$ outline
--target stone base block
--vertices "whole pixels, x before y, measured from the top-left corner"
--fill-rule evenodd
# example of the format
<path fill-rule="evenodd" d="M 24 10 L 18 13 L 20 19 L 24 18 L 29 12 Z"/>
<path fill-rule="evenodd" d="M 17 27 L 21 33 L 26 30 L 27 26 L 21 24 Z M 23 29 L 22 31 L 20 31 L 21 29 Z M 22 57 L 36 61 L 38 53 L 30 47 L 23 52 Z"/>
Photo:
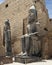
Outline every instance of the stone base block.
<path fill-rule="evenodd" d="M 15 58 L 15 62 L 18 62 L 26 64 L 29 63 L 39 61 L 41 61 L 41 58 L 40 57 L 30 56 L 16 56 Z"/>

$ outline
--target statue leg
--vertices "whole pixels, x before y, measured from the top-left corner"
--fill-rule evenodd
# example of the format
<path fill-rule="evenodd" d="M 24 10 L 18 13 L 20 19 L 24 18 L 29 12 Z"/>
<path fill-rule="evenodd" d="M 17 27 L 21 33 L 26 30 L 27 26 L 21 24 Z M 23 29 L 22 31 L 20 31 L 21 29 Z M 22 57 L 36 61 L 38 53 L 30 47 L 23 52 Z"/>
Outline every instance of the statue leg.
<path fill-rule="evenodd" d="M 9 40 L 6 45 L 6 56 L 11 56 L 12 54 L 12 50 L 11 45 Z"/>
<path fill-rule="evenodd" d="M 21 43 L 22 49 L 22 50 L 18 55 L 20 56 L 24 54 L 25 52 L 25 37 L 23 36 L 21 37 L 21 41 L 22 45 Z"/>
<path fill-rule="evenodd" d="M 19 54 L 22 55 L 24 55 L 22 56 L 27 55 L 29 48 L 30 44 L 29 43 L 29 35 L 26 34 L 24 37 L 23 35 L 21 39 L 22 41 L 22 53 Z"/>
<path fill-rule="evenodd" d="M 26 37 L 25 35 L 25 52 L 28 54 L 30 47 L 30 43 L 29 45 L 30 39 L 29 41 L 30 37 L 28 34 Z"/>
<path fill-rule="evenodd" d="M 25 50 L 25 37 L 23 36 L 21 37 L 22 47 L 22 51 L 24 54 Z"/>

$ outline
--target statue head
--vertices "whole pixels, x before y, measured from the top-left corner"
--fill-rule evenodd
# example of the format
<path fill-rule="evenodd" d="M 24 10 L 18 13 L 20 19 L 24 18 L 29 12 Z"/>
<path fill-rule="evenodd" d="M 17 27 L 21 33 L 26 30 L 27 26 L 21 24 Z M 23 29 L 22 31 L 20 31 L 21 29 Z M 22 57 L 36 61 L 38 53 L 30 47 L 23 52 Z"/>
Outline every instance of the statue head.
<path fill-rule="evenodd" d="M 5 25 L 9 25 L 9 21 L 8 19 L 5 21 Z"/>
<path fill-rule="evenodd" d="M 9 29 L 10 29 L 10 24 L 8 18 L 5 22 L 5 27 Z"/>
<path fill-rule="evenodd" d="M 30 7 L 29 12 L 29 17 L 28 15 L 29 22 L 34 22 L 35 18 L 36 18 L 36 14 L 37 14 L 35 6 L 34 5 Z"/>

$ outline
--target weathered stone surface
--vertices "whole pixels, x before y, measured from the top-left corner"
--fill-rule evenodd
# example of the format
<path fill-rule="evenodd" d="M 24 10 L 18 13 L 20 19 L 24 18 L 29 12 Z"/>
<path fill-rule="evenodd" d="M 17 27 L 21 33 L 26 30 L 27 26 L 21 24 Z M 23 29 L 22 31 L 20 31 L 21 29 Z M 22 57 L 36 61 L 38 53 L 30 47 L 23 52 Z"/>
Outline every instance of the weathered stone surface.
<path fill-rule="evenodd" d="M 47 28 L 47 25 L 49 21 L 48 14 L 47 10 L 44 4 L 41 2 L 42 0 L 40 2 L 36 2 L 36 4 L 34 4 L 36 7 L 38 15 L 38 20 L 40 23 L 40 31 L 41 35 L 44 35 L 46 33 L 44 29 L 45 28 Z M 38 4 L 38 5 L 37 6 L 37 4 Z M 44 32 L 44 33 L 43 34 L 43 32 Z"/>
<path fill-rule="evenodd" d="M 20 41 L 20 36 L 23 34 L 23 20 L 24 18 L 27 17 L 29 8 L 32 5 L 32 0 L 7 0 L 3 4 L 0 5 L 0 15 L 1 17 L 0 17 L 1 31 L 2 33 L 1 34 L 2 34 L 2 39 L 3 39 L 3 27 L 4 27 L 4 23 L 6 19 L 9 19 L 10 22 L 10 26 L 11 26 L 11 35 L 12 37 L 11 38 L 12 38 L 12 47 L 15 47 L 13 48 L 13 54 L 15 52 L 15 53 L 18 53 L 21 52 L 21 41 Z M 8 5 L 8 6 L 7 5 Z M 7 7 L 6 7 L 7 6 Z"/>
<path fill-rule="evenodd" d="M 3 62 L 3 64 L 12 63 L 13 61 L 11 56 L 10 58 L 3 56 L 1 56 L 0 59 L 0 63 Z"/>
<path fill-rule="evenodd" d="M 20 37 L 22 34 L 25 34 L 27 31 L 26 31 L 26 25 L 27 25 L 28 21 L 27 21 L 28 11 L 30 6 L 31 7 L 32 4 L 33 4 L 33 0 L 6 0 L 4 3 L 0 5 L 0 26 L 1 26 L 1 38 L 0 39 L 2 38 L 3 39 L 3 27 L 4 27 L 4 23 L 6 19 L 9 19 L 11 25 L 10 26 L 11 26 L 12 49 L 13 49 L 13 52 L 14 54 L 17 54 L 21 52 L 21 41 L 20 41 L 21 40 Z M 45 34 L 44 28 L 48 28 L 49 31 L 51 31 L 52 30 L 52 26 L 49 21 L 48 12 L 47 10 L 44 3 L 44 0 L 40 0 L 41 1 L 37 0 L 37 2 L 34 4 L 35 5 L 38 13 L 38 20 L 40 22 L 40 29 L 41 29 L 40 31 L 41 31 L 41 33 Z M 48 45 L 49 44 L 49 49 L 52 49 L 50 48 L 51 47 L 51 43 L 48 43 L 49 40 L 47 39 L 47 36 L 44 37 L 46 39 L 42 39 L 47 41 L 43 41 L 43 43 L 42 44 L 44 44 L 45 43 L 45 45 L 43 45 L 43 51 L 44 51 L 43 54 L 45 55 L 45 54 L 48 54 L 49 55 L 48 52 L 46 52 L 47 50 L 45 52 L 44 47 L 45 47 L 45 50 L 47 48 Z M 4 47 L 1 45 L 0 46 L 2 46 L 3 48 L 0 47 L 1 48 L 1 54 L 3 52 L 2 49 L 5 50 L 3 49 Z M 51 53 L 51 50 L 49 51 L 50 55 L 52 55 Z M 49 38 L 50 38 L 51 35 L 49 34 L 50 35 Z M 0 42 L 3 43 L 3 41 Z M 23 22 L 23 21 L 25 21 Z M 51 40 L 50 40 L 51 41 Z M 45 53 L 46 52 L 46 53 Z"/>
<path fill-rule="evenodd" d="M 52 58 L 52 32 L 48 32 L 47 35 L 42 38 L 42 57 L 45 59 Z"/>
<path fill-rule="evenodd" d="M 5 54 L 5 49 L 2 43 L 2 39 L 1 32 L 1 26 L 0 29 L 0 56 L 4 56 Z"/>

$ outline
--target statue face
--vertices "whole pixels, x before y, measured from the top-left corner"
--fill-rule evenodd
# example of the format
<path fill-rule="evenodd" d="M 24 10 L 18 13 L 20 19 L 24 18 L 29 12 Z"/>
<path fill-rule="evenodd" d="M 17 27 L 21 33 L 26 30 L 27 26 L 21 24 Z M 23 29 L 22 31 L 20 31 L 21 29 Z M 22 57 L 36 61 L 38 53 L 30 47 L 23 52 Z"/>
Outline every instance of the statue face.
<path fill-rule="evenodd" d="M 30 12 L 32 13 L 29 13 L 29 17 L 33 19 L 34 19 L 34 13 Z"/>
<path fill-rule="evenodd" d="M 9 21 L 6 21 L 5 24 L 5 28 L 9 29 L 10 28 L 10 24 Z"/>
<path fill-rule="evenodd" d="M 32 21 L 30 22 L 34 21 L 35 17 L 35 15 L 33 11 L 29 11 L 29 15 L 28 17 L 29 21 Z"/>

